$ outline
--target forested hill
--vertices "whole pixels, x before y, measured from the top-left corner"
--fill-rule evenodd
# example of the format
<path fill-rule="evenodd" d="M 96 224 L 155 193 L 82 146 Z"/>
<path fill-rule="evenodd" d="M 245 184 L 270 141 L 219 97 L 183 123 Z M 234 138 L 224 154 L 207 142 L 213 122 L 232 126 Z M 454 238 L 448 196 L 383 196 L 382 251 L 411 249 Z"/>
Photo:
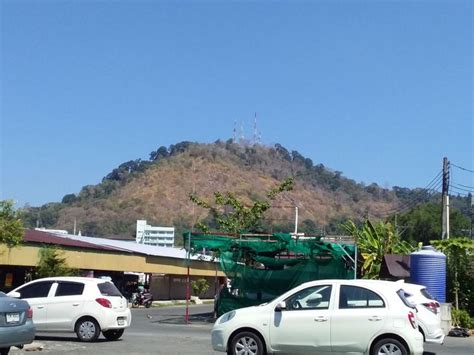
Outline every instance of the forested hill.
<path fill-rule="evenodd" d="M 241 145 L 236 143 L 218 141 L 212 144 L 181 142 L 168 148 L 161 147 L 150 154 L 150 159 L 125 162 L 111 172 L 97 185 L 84 186 L 79 193 L 65 195 L 61 203 L 51 203 L 38 207 L 27 208 L 23 211 L 26 226 L 65 229 L 72 233 L 74 220 L 82 234 L 92 236 L 135 235 L 136 219 L 145 219 L 153 225 L 176 226 L 178 234 L 206 216 L 208 211 L 193 204 L 188 197 L 192 191 L 211 202 L 215 191 L 231 192 L 249 202 L 257 198 L 264 199 L 266 193 L 288 177 L 295 177 L 295 185 L 293 191 L 283 193 L 272 203 L 273 207 L 267 212 L 264 224 L 269 231 L 292 231 L 294 227 L 294 207 L 299 206 L 300 231 L 315 233 L 324 228 L 327 232 L 335 231 L 340 222 L 348 218 L 359 220 L 367 216 L 374 218 L 384 218 L 420 191 L 394 187 L 390 189 L 382 188 L 374 183 L 367 186 L 345 177 L 340 172 L 316 163 L 295 151 L 289 151 L 277 143 L 274 147 Z"/>

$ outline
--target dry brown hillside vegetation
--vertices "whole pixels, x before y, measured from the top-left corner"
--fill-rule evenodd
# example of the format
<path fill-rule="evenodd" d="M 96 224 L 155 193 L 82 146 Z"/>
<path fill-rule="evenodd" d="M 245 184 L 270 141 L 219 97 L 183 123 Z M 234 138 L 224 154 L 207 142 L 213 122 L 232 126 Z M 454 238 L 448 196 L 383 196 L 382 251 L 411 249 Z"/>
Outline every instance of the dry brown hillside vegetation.
<path fill-rule="evenodd" d="M 72 230 L 75 221 L 82 234 L 92 236 L 135 235 L 136 219 L 145 219 L 153 225 L 176 226 L 178 233 L 191 228 L 196 222 L 207 218 L 207 211 L 190 202 L 189 194 L 194 192 L 202 198 L 212 202 L 214 191 L 231 192 L 249 204 L 256 199 L 265 199 L 265 194 L 287 177 L 295 178 L 294 190 L 279 195 L 265 216 L 264 225 L 268 231 L 292 231 L 294 227 L 295 206 L 299 209 L 299 230 L 308 233 L 318 233 L 323 229 L 327 232 L 335 231 L 340 222 L 349 218 L 357 220 L 368 216 L 380 219 L 399 202 L 396 190 L 380 188 L 376 183 L 368 186 L 344 177 L 341 172 L 329 169 L 320 164 L 315 165 L 311 159 L 304 157 L 296 151 L 290 152 L 277 143 L 273 148 L 259 145 L 249 146 L 219 141 L 212 144 L 181 142 L 168 148 L 162 147 L 150 154 L 150 160 L 137 160 L 124 163 L 105 177 L 101 183 L 83 187 L 80 193 L 65 195 L 61 203 L 53 203 L 24 210 L 26 226 L 32 227 L 38 224 L 45 227 Z"/>

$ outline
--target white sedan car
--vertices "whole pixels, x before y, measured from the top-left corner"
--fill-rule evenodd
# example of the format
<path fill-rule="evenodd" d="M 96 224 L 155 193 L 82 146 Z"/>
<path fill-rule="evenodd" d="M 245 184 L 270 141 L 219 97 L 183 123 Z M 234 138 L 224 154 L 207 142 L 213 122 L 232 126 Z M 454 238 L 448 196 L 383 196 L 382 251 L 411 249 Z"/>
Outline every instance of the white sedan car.
<path fill-rule="evenodd" d="M 270 302 L 259 306 L 243 308 L 226 313 L 217 320 L 212 330 L 212 343 L 214 350 L 236 355 L 259 355 L 269 353 L 355 352 L 373 355 L 392 354 L 402 355 L 423 353 L 423 336 L 418 330 L 416 311 L 411 303 L 407 301 L 400 284 L 394 282 L 369 280 L 319 280 L 303 284 L 289 291 Z"/>
<path fill-rule="evenodd" d="M 26 300 L 33 310 L 33 321 L 38 332 L 51 332 L 68 331 L 75 332 L 79 340 L 88 342 L 95 341 L 101 332 L 107 340 L 117 340 L 123 335 L 124 329 L 130 326 L 131 320 L 131 313 L 126 300 L 112 282 L 101 279 L 77 277 L 54 277 L 34 280 L 23 285 L 8 293 L 9 296 Z"/>
<path fill-rule="evenodd" d="M 406 283 L 400 283 L 401 287 L 404 289 L 406 298 L 417 307 L 418 312 L 417 317 L 420 331 L 423 335 L 426 342 L 432 343 L 443 344 L 445 336 L 444 332 L 441 327 L 441 316 L 440 305 L 429 292 L 425 286 L 421 285 Z"/>

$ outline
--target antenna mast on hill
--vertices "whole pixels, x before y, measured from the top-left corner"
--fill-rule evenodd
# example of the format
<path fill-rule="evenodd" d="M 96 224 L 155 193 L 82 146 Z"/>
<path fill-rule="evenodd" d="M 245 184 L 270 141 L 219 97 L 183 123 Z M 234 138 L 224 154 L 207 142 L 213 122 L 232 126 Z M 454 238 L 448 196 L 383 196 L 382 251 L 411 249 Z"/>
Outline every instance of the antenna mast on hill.
<path fill-rule="evenodd" d="M 260 144 L 261 138 L 260 132 L 258 131 L 257 124 L 257 115 L 255 111 L 254 120 L 254 130 L 253 143 L 254 145 L 259 144 Z"/>
<path fill-rule="evenodd" d="M 240 123 L 240 139 L 239 143 L 243 145 L 245 142 L 244 129 L 242 121 Z"/>
<path fill-rule="evenodd" d="M 238 121 L 234 120 L 233 136 L 233 143 L 237 143 L 237 122 Z"/>

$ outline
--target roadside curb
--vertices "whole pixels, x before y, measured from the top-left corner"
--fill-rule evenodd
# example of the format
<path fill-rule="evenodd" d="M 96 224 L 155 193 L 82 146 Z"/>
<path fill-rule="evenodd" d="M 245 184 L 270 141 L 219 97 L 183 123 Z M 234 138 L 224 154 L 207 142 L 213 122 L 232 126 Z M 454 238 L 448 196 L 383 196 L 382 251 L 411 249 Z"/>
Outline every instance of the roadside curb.
<path fill-rule="evenodd" d="M 44 349 L 44 343 L 34 342 L 30 344 L 25 344 L 22 350 L 27 351 L 40 351 Z"/>

